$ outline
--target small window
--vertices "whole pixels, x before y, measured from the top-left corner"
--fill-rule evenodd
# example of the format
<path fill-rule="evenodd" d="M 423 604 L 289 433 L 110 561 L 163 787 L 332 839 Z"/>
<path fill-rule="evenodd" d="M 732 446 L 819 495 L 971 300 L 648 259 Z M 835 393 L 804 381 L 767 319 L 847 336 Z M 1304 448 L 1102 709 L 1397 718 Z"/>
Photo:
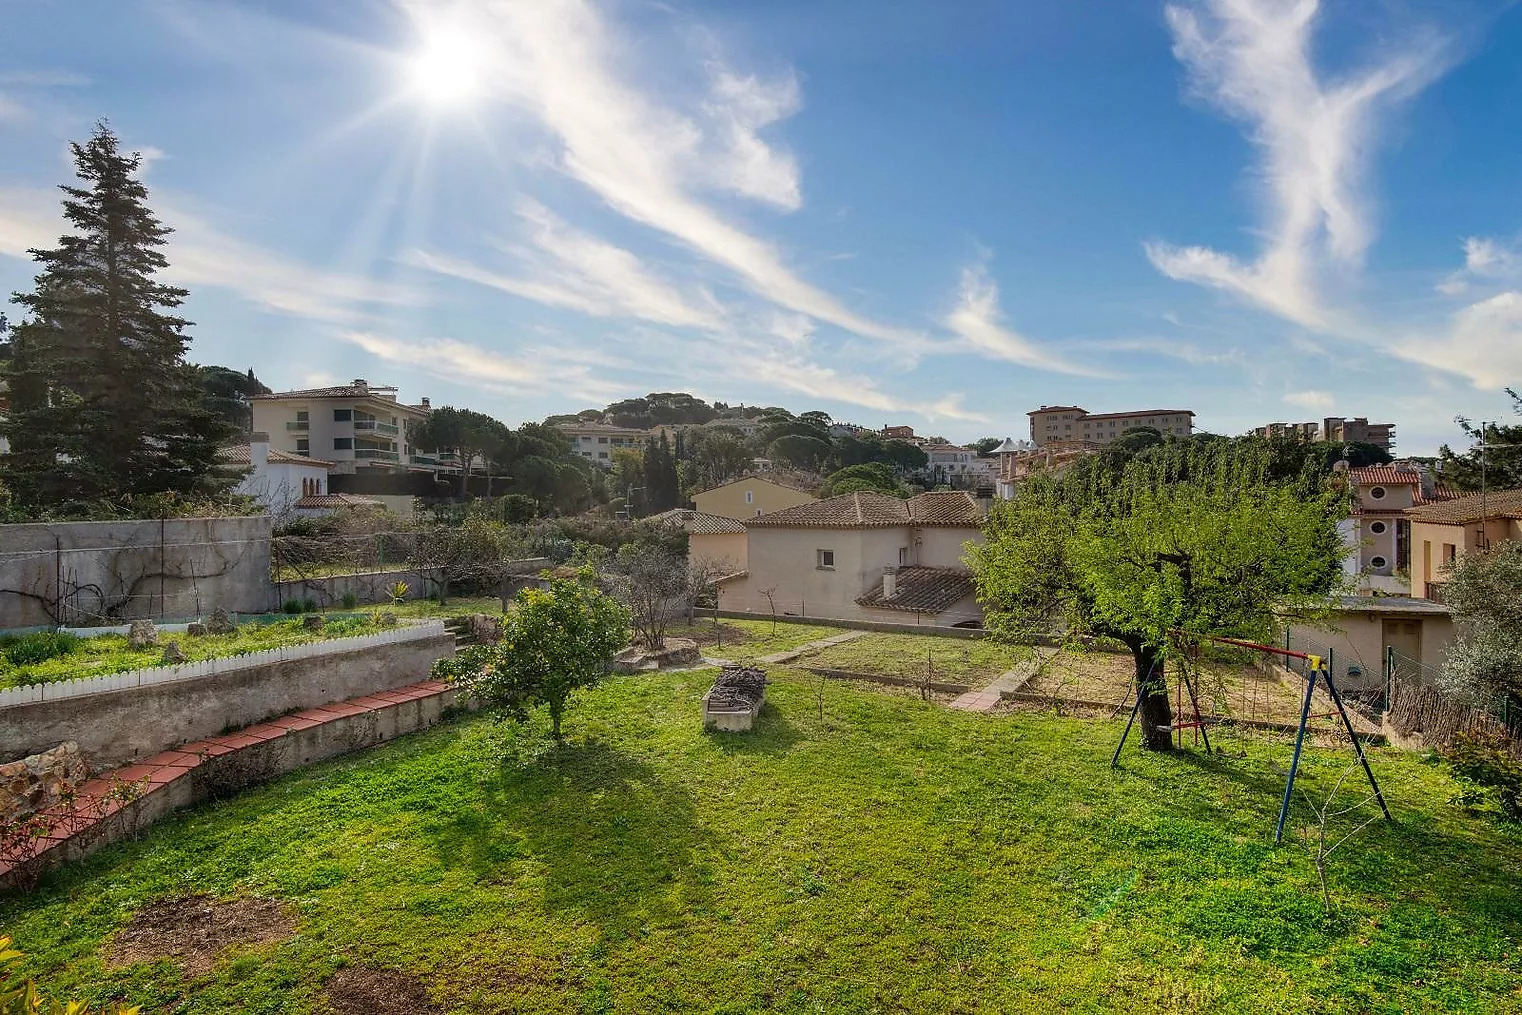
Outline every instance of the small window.
<path fill-rule="evenodd" d="M 1369 495 L 1371 499 L 1378 500 L 1383 499 L 1386 495 L 1386 490 L 1382 487 L 1377 486 L 1371 488 L 1369 491 Z"/>
<path fill-rule="evenodd" d="M 351 409 L 333 409 L 333 420 L 336 422 L 347 422 L 352 421 L 353 413 Z"/>
<path fill-rule="evenodd" d="M 1443 556 L 1446 563 L 1451 564 L 1456 561 L 1456 544 L 1445 544 L 1443 546 Z"/>
<path fill-rule="evenodd" d="M 300 410 L 296 412 L 296 418 L 297 422 L 309 422 L 309 412 L 306 410 Z"/>
<path fill-rule="evenodd" d="M 608 444 L 608 437 L 600 437 L 597 439 L 599 444 L 604 444 L 604 445 Z"/>
<path fill-rule="evenodd" d="M 1387 524 L 1383 521 L 1375 521 L 1371 523 L 1370 528 L 1371 533 L 1378 535 L 1383 534 L 1387 531 Z"/>
<path fill-rule="evenodd" d="M 609 456 L 607 452 L 598 452 L 597 457 L 602 460 L 606 460 Z"/>
<path fill-rule="evenodd" d="M 832 550 L 818 549 L 816 552 L 816 567 L 820 569 L 834 569 L 835 565 L 835 555 Z"/>
<path fill-rule="evenodd" d="M 753 503 L 753 492 L 748 489 L 745 493 L 745 502 L 748 506 Z"/>
<path fill-rule="evenodd" d="M 296 441 L 296 452 L 301 455 L 310 456 L 310 442 L 308 438 L 298 438 Z"/>
<path fill-rule="evenodd" d="M 900 547 L 898 551 L 898 561 L 900 566 L 906 566 L 909 562 L 909 547 Z"/>
<path fill-rule="evenodd" d="M 1386 567 L 1388 563 L 1387 559 L 1383 556 L 1376 555 L 1371 558 L 1370 561 L 1371 566 L 1376 569 L 1382 569 Z"/>
<path fill-rule="evenodd" d="M 353 450 L 353 438 L 334 438 L 333 443 L 334 450 Z"/>

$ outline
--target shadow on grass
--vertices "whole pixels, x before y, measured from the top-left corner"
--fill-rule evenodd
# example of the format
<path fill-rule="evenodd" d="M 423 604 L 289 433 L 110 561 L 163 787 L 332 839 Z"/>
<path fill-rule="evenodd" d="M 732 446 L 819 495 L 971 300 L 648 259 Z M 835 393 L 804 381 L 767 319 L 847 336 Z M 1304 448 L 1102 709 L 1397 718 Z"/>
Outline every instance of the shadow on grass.
<path fill-rule="evenodd" d="M 448 862 L 470 867 L 483 880 L 529 876 L 542 879 L 544 904 L 548 909 L 573 912 L 616 937 L 646 924 L 673 918 L 709 896 L 703 857 L 712 840 L 697 820 L 693 801 L 686 792 L 661 779 L 653 766 L 612 744 L 595 741 L 557 745 L 526 765 L 509 764 L 485 786 L 481 806 L 457 812 L 451 822 L 433 831 L 435 849 Z"/>

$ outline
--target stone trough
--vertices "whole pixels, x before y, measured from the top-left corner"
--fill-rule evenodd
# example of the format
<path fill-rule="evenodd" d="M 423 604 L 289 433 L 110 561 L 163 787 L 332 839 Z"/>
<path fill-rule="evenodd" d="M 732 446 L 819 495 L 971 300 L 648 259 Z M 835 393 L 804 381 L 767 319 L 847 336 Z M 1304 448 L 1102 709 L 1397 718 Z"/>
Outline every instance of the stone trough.
<path fill-rule="evenodd" d="M 764 703 L 767 679 L 765 672 L 757 668 L 741 666 L 725 666 L 713 686 L 703 699 L 703 728 L 729 732 L 746 732 L 752 729 Z"/>

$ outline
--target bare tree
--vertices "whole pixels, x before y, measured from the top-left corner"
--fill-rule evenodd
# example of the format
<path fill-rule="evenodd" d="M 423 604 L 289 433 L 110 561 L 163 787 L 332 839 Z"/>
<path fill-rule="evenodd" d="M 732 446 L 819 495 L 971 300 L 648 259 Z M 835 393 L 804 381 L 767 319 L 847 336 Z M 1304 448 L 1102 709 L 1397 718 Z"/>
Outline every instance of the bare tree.
<path fill-rule="evenodd" d="M 625 544 L 608 560 L 605 578 L 613 593 L 631 612 L 633 629 L 638 640 L 648 651 L 659 651 L 665 647 L 666 636 L 672 617 L 690 608 L 691 584 L 687 561 L 669 548 L 651 540 Z"/>
<path fill-rule="evenodd" d="M 1372 791 L 1347 806 L 1336 807 L 1337 798 L 1345 783 L 1359 767 L 1356 763 L 1345 768 L 1324 801 L 1319 803 L 1302 789 L 1302 795 L 1313 812 L 1316 821 L 1302 831 L 1303 842 L 1317 871 L 1325 914 L 1329 916 L 1332 910 L 1327 870 L 1329 858 L 1359 832 L 1382 816 L 1377 808 L 1338 837 L 1335 827 L 1340 819 L 1369 807 L 1376 799 Z"/>
<path fill-rule="evenodd" d="M 777 627 L 777 616 L 775 602 L 776 586 L 770 587 L 758 590 L 759 594 L 765 597 L 768 602 L 772 619 L 771 636 L 775 638 Z"/>

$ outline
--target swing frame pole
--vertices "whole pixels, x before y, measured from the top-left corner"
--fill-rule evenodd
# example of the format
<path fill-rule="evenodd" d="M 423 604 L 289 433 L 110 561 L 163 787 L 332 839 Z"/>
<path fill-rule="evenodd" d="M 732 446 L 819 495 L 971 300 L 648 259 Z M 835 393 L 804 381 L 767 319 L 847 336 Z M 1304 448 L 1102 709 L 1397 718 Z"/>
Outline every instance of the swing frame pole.
<path fill-rule="evenodd" d="M 1320 670 L 1320 659 L 1312 656 L 1296 739 L 1281 806 L 1276 825 L 1274 842 L 1278 845 L 1282 840 L 1283 830 L 1291 804 L 1294 786 L 1308 722 L 1308 717 L 1317 675 Z"/>

